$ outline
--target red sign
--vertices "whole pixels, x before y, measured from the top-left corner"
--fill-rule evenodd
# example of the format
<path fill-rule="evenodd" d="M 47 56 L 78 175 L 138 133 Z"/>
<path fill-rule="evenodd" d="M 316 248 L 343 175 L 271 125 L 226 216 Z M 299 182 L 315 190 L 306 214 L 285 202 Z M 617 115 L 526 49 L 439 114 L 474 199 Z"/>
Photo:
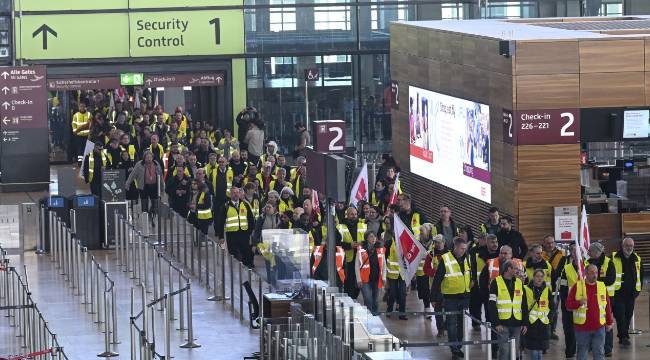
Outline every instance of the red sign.
<path fill-rule="evenodd" d="M 44 66 L 32 66 L 30 67 L 10 67 L 0 68 L 0 109 L 1 126 L 3 131 L 13 129 L 48 128 L 47 113 L 46 71 Z M 15 140 L 11 137 L 5 136 L 2 142 L 10 142 L 19 141 L 18 135 Z"/>
<path fill-rule="evenodd" d="M 520 145 L 565 144 L 580 143 L 580 113 L 579 109 L 550 109 L 548 110 L 521 110 L 515 111 L 514 118 L 514 124 L 516 127 L 516 138 L 513 142 Z"/>
<path fill-rule="evenodd" d="M 225 76 L 223 72 L 213 72 L 209 73 L 174 74 L 158 75 L 151 75 L 145 74 L 144 81 L 144 86 L 149 87 L 176 87 L 191 86 L 195 87 L 202 86 L 223 86 L 225 82 Z"/>
<path fill-rule="evenodd" d="M 313 121 L 314 147 L 314 151 L 322 153 L 341 153 L 345 151 L 345 122 L 341 120 L 322 120 L 322 121 Z"/>
<path fill-rule="evenodd" d="M 72 78 L 58 79 L 47 79 L 47 86 L 48 90 L 83 90 L 106 89 L 113 89 L 121 87 L 119 76 L 113 77 Z"/>

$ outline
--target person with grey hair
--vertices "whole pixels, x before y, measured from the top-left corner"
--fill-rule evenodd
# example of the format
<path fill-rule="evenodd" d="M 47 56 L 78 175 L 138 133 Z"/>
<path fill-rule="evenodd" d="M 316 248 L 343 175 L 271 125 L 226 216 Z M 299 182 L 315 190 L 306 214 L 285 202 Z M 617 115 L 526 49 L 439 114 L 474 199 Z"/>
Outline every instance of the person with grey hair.
<path fill-rule="evenodd" d="M 552 267 L 548 261 L 543 258 L 543 249 L 541 244 L 536 244 L 531 246 L 529 252 L 529 256 L 525 263 L 526 277 L 526 282 L 532 282 L 533 274 L 536 270 L 541 269 L 544 273 L 544 278 L 545 282 L 548 287 L 555 287 L 552 283 Z"/>
<path fill-rule="evenodd" d="M 133 182 L 140 192 L 140 197 L 142 201 L 142 211 L 156 214 L 157 199 L 164 190 L 164 182 L 162 180 L 163 174 L 161 166 L 155 161 L 153 153 L 147 149 L 143 153 L 143 159 L 137 162 L 127 180 L 124 187 L 128 189 Z"/>
<path fill-rule="evenodd" d="M 612 262 L 614 266 L 616 274 L 616 280 L 614 284 L 613 311 L 617 326 L 617 336 L 619 339 L 619 344 L 626 346 L 630 346 L 629 335 L 629 330 L 632 317 L 634 312 L 635 302 L 640 292 L 643 281 L 643 273 L 641 270 L 641 258 L 634 250 L 634 240 L 629 237 L 625 237 L 621 243 L 619 251 L 612 253 Z"/>
<path fill-rule="evenodd" d="M 508 360 L 512 358 L 510 353 L 511 349 L 509 339 L 515 339 L 516 345 L 515 349 L 520 349 L 520 336 L 527 333 L 526 320 L 529 318 L 526 294 L 523 283 L 516 275 L 518 270 L 516 264 L 511 260 L 506 260 L 501 265 L 501 274 L 490 285 L 488 308 L 488 317 L 502 341 L 499 345 L 498 352 L 498 358 L 501 360 Z"/>
<path fill-rule="evenodd" d="M 588 253 L 589 255 L 588 264 L 597 266 L 598 272 L 598 280 L 604 283 L 607 288 L 607 293 L 609 297 L 614 297 L 614 284 L 616 280 L 616 272 L 614 267 L 611 262 L 611 258 L 605 255 L 604 251 L 605 249 L 603 245 L 599 242 L 592 242 L 589 247 Z M 613 331 L 609 328 L 606 332 L 604 350 L 605 357 L 611 357 L 613 346 Z"/>

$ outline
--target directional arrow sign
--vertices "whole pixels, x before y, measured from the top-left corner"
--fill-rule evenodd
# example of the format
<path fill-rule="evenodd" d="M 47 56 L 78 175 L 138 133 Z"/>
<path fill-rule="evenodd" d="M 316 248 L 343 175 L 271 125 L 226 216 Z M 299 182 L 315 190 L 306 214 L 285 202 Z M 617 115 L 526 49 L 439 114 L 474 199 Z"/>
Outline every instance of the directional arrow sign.
<path fill-rule="evenodd" d="M 59 36 L 58 35 L 56 31 L 55 31 L 47 25 L 43 24 L 37 29 L 33 32 L 32 36 L 34 39 L 37 35 L 42 34 L 42 47 L 43 51 L 48 49 L 48 43 L 47 41 L 48 37 L 48 33 L 49 33 L 55 37 Z"/>
<path fill-rule="evenodd" d="M 6 95 L 10 90 L 9 88 L 5 86 L 5 87 L 2 88 L 2 92 Z"/>
<path fill-rule="evenodd" d="M 5 71 L 4 72 L 3 71 L 1 75 L 4 79 L 8 79 L 7 78 L 9 75 L 9 73 Z"/>
<path fill-rule="evenodd" d="M 1 105 L 3 106 L 6 111 L 10 105 L 8 102 L 5 102 Z"/>
<path fill-rule="evenodd" d="M 131 83 L 131 78 L 130 74 L 122 74 L 121 77 L 121 85 L 127 85 Z"/>
<path fill-rule="evenodd" d="M 9 118 L 5 117 L 3 117 L 2 123 L 3 121 L 4 125 L 6 125 L 10 122 L 12 121 Z M 5 132 L 6 134 L 6 131 Z"/>

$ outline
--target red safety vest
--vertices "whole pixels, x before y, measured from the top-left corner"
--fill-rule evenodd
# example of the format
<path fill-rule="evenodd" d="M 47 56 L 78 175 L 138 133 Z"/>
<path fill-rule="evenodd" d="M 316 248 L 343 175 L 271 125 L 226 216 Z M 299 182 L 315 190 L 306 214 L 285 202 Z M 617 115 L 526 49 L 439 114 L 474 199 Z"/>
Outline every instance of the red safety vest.
<path fill-rule="evenodd" d="M 345 283 L 345 274 L 343 266 L 345 257 L 345 250 L 340 246 L 336 246 L 336 264 L 337 272 L 341 281 Z M 312 277 L 323 258 L 324 248 L 325 245 L 321 245 L 316 247 L 315 247 L 313 251 L 314 261 L 312 268 Z"/>
<path fill-rule="evenodd" d="M 360 269 L 360 276 L 363 283 L 368 283 L 370 275 L 370 265 L 368 252 L 364 248 L 359 248 L 358 252 L 360 256 L 359 258 L 361 262 Z M 379 275 L 378 288 L 383 288 L 383 282 L 382 278 L 384 262 L 385 253 L 385 249 L 382 247 L 376 249 L 379 266 Z"/>

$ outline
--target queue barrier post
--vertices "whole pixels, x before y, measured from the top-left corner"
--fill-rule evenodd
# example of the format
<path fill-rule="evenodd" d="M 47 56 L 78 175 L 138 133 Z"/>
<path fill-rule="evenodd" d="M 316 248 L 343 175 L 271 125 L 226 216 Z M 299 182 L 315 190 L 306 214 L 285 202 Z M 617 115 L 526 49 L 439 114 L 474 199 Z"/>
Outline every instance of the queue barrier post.
<path fill-rule="evenodd" d="M 488 342 L 492 340 L 492 332 L 491 323 L 487 322 L 485 326 L 486 328 L 486 339 Z M 487 355 L 486 359 L 488 360 L 492 360 L 492 346 L 491 344 L 487 344 L 487 349 L 486 353 Z"/>
<path fill-rule="evenodd" d="M 511 338 L 509 339 L 510 351 L 510 360 L 516 360 L 517 358 L 517 352 L 518 352 L 516 340 L 515 338 Z"/>
<path fill-rule="evenodd" d="M 187 306 L 187 312 L 188 334 L 187 342 L 179 346 L 182 348 L 197 348 L 202 346 L 195 342 L 193 330 L 192 311 L 192 298 L 191 281 L 188 277 L 186 280 Z"/>
<path fill-rule="evenodd" d="M 179 304 L 179 328 L 176 330 L 182 331 L 186 330 L 185 327 L 184 299 L 184 295 L 181 291 L 178 298 Z M 182 288 L 183 270 L 178 271 L 178 286 L 180 290 Z"/>

